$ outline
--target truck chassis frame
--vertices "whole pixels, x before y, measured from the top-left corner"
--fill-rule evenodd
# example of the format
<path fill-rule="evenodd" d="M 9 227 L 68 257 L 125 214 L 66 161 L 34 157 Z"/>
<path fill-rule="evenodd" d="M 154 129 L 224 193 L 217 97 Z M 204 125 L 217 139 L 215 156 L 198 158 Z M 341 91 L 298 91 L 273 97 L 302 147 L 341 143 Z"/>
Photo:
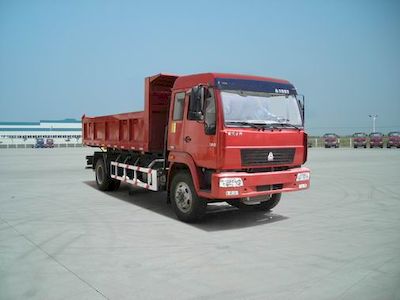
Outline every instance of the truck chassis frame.
<path fill-rule="evenodd" d="M 154 191 L 158 191 L 159 189 L 158 175 L 159 171 L 156 169 L 151 169 L 154 164 L 160 162 L 164 162 L 164 159 L 156 159 L 151 162 L 147 168 L 128 164 L 124 163 L 120 163 L 116 161 L 110 161 L 110 177 L 130 184 L 136 186 L 140 187 Z M 139 179 L 138 172 L 146 175 L 141 177 L 146 179 L 146 181 Z"/>

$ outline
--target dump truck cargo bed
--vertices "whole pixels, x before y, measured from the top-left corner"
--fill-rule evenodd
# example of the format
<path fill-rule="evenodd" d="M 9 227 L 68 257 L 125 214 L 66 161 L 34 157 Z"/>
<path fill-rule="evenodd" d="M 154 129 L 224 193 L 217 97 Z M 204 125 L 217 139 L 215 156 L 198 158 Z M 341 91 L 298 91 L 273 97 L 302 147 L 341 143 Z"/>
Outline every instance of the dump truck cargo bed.
<path fill-rule="evenodd" d="M 148 151 L 148 142 L 146 139 L 148 134 L 144 118 L 144 112 L 134 112 L 128 113 L 96 117 L 83 117 L 83 140 L 84 144 L 89 146 L 128 149 Z"/>
<path fill-rule="evenodd" d="M 159 74 L 145 79 L 145 107 L 144 111 L 94 117 L 82 116 L 83 144 L 94 147 L 102 147 L 147 152 L 162 152 L 164 143 L 164 135 L 168 120 L 168 109 L 171 96 L 171 90 L 178 76 L 163 74 Z"/>

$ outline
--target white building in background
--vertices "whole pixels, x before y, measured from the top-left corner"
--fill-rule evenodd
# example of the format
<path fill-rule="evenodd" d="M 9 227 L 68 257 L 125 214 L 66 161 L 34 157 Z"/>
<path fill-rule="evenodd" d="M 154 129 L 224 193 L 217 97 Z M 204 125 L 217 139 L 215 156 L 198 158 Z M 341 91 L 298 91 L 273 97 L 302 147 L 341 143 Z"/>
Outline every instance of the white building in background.
<path fill-rule="evenodd" d="M 28 148 L 33 147 L 36 143 L 37 139 L 44 139 L 45 142 L 48 139 L 52 139 L 55 147 L 77 147 L 82 145 L 82 126 L 80 120 L 70 119 L 65 119 L 63 120 L 42 120 L 39 122 L 0 122 L 0 148 Z"/>

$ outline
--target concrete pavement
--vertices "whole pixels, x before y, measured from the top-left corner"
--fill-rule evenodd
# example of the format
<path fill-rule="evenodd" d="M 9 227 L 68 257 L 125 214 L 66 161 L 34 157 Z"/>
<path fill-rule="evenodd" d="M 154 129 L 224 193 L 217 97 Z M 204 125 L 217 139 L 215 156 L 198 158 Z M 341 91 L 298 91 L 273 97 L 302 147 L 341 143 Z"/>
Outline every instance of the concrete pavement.
<path fill-rule="evenodd" d="M 271 213 L 243 212 L 224 204 L 210 206 L 207 216 L 201 224 L 190 225 L 177 221 L 172 209 L 165 203 L 165 194 L 148 192 L 123 185 L 118 192 L 103 193 L 95 188 L 93 171 L 84 169 L 84 156 L 93 150 L 87 148 L 77 149 L 0 149 L 0 299 L 260 299 L 400 299 L 400 151 L 395 149 L 310 149 L 308 166 L 312 169 L 311 190 L 283 195 L 281 202 Z"/>

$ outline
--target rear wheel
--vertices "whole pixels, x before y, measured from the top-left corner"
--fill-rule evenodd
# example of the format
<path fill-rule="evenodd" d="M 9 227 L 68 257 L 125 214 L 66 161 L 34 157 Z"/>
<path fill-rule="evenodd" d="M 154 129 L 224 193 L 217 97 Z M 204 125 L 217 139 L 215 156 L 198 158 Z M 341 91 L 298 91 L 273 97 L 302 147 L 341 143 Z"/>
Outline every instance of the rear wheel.
<path fill-rule="evenodd" d="M 109 172 L 108 172 L 105 164 L 103 159 L 101 158 L 97 160 L 95 168 L 96 182 L 99 189 L 103 191 L 114 191 L 118 189 L 120 185 L 120 181 L 115 179 L 111 178 Z"/>
<path fill-rule="evenodd" d="M 261 202 L 257 204 L 246 204 L 238 200 L 240 199 L 227 201 L 227 203 L 242 210 L 249 210 L 253 209 L 265 211 L 268 211 L 275 207 L 279 202 L 281 198 L 281 193 L 277 193 L 279 194 L 268 195 L 265 197 L 269 198 L 268 200 Z"/>
<path fill-rule="evenodd" d="M 182 171 L 174 176 L 171 183 L 170 195 L 171 203 L 176 214 L 179 220 L 190 223 L 195 222 L 201 219 L 204 215 L 206 211 L 207 204 L 205 200 L 201 199 L 197 194 L 195 190 L 194 185 L 190 173 L 187 171 Z"/>

